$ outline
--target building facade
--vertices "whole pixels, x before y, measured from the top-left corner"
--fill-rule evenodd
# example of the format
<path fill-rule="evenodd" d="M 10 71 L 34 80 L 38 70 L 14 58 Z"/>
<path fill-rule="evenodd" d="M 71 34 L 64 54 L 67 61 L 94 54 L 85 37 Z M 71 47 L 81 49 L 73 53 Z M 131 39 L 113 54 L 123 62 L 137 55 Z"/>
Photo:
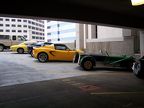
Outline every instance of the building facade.
<path fill-rule="evenodd" d="M 140 35 L 139 31 L 131 29 L 127 29 L 114 27 L 110 27 L 97 25 L 81 24 L 79 25 L 77 25 L 77 27 L 79 35 L 77 38 L 76 44 L 76 48 L 78 49 L 82 49 L 86 51 L 88 53 L 98 54 L 101 53 L 105 54 L 107 53 L 110 55 L 123 55 L 140 56 L 141 50 L 143 48 L 140 44 L 141 42 L 139 41 L 143 39 L 140 39 Z"/>
<path fill-rule="evenodd" d="M 0 35 L 12 35 L 23 36 L 28 40 L 43 41 L 45 40 L 45 35 L 44 24 L 44 20 L 29 19 L 19 18 L 14 18 L 4 17 L 0 17 Z"/>
<path fill-rule="evenodd" d="M 46 35 L 47 33 L 46 41 L 56 43 L 74 43 L 74 42 L 76 39 L 76 23 L 65 22 L 59 21 L 47 21 L 46 27 L 47 31 Z"/>
<path fill-rule="evenodd" d="M 107 53 L 110 55 L 132 55 L 139 54 L 140 50 L 139 37 L 138 33 L 134 30 L 121 28 L 104 26 L 96 25 L 84 24 L 74 23 L 55 21 L 49 21 L 46 26 L 47 36 L 46 41 L 56 43 L 64 43 L 71 47 L 73 49 L 80 49 L 84 50 L 88 53 L 98 54 L 99 53 Z"/>

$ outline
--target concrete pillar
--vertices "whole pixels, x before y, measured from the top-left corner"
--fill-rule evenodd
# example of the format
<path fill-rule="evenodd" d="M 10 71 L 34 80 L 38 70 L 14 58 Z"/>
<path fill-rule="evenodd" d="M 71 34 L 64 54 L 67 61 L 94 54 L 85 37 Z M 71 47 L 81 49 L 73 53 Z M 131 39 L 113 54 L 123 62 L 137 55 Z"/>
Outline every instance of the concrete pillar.
<path fill-rule="evenodd" d="M 88 39 L 95 39 L 96 37 L 96 26 L 94 25 L 88 25 Z"/>
<path fill-rule="evenodd" d="M 140 31 L 140 51 L 141 57 L 144 56 L 144 31 Z"/>
<path fill-rule="evenodd" d="M 76 40 L 76 49 L 80 49 L 83 50 L 84 48 L 84 24 L 76 24 L 76 37 L 77 35 Z"/>
<path fill-rule="evenodd" d="M 86 24 L 84 24 L 84 49 L 86 49 L 86 41 L 88 37 L 88 25 Z"/>

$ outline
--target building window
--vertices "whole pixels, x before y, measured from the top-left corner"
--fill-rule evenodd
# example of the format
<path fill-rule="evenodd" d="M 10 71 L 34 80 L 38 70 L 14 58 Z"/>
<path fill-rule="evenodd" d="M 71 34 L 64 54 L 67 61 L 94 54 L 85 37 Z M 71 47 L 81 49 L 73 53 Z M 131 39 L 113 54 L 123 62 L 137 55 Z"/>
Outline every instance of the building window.
<path fill-rule="evenodd" d="M 27 20 L 23 20 L 23 22 L 27 22 Z"/>
<path fill-rule="evenodd" d="M 57 24 L 57 27 L 60 27 L 60 24 Z"/>
<path fill-rule="evenodd" d="M 16 36 L 14 34 L 12 37 L 12 40 L 16 40 Z"/>
<path fill-rule="evenodd" d="M 29 27 L 30 30 L 31 28 L 31 26 L 27 26 Z"/>
<path fill-rule="evenodd" d="M 27 27 L 27 25 L 23 25 L 23 27 Z"/>
<path fill-rule="evenodd" d="M 0 24 L 0 26 L 3 26 L 3 24 Z"/>
<path fill-rule="evenodd" d="M 7 24 L 6 23 L 6 27 L 9 27 L 11 25 Z"/>
<path fill-rule="evenodd" d="M 17 27 L 21 27 L 21 25 L 17 25 Z"/>
<path fill-rule="evenodd" d="M 33 32 L 32 30 L 32 34 L 35 34 L 34 30 Z"/>
<path fill-rule="evenodd" d="M 51 33 L 46 34 L 49 35 L 51 35 Z"/>
<path fill-rule="evenodd" d="M 32 36 L 32 39 L 35 39 L 35 36 Z"/>
<path fill-rule="evenodd" d="M 2 28 L 1 30 L 0 28 L 0 32 L 3 32 Z"/>
<path fill-rule="evenodd" d="M 20 30 L 18 30 L 18 32 L 23 32 Z"/>
<path fill-rule="evenodd" d="M 9 21 L 9 19 L 5 19 L 5 21 Z"/>
<path fill-rule="evenodd" d="M 32 27 L 32 29 L 35 29 L 35 27 Z"/>
<path fill-rule="evenodd" d="M 36 39 L 39 39 L 39 37 L 36 37 Z"/>
<path fill-rule="evenodd" d="M 0 18 L 0 21 L 3 21 L 3 18 Z"/>
<path fill-rule="evenodd" d="M 16 32 L 16 30 L 12 30 L 12 32 Z"/>
<path fill-rule="evenodd" d="M 60 34 L 60 31 L 57 31 L 57 34 Z"/>
<path fill-rule="evenodd" d="M 12 22 L 15 22 L 15 19 L 11 19 Z"/>
<path fill-rule="evenodd" d="M 31 21 L 28 21 L 29 24 L 31 24 Z"/>
<path fill-rule="evenodd" d="M 27 30 L 22 31 L 26 33 L 27 33 Z"/>
<path fill-rule="evenodd" d="M 24 35 L 25 38 L 27 38 L 27 35 Z"/>
<path fill-rule="evenodd" d="M 16 25 L 12 24 L 12 27 L 16 27 Z"/>
<path fill-rule="evenodd" d="M 21 22 L 21 20 L 19 19 L 16 21 Z"/>
<path fill-rule="evenodd" d="M 33 25 L 35 25 L 35 22 L 32 22 Z"/>
<path fill-rule="evenodd" d="M 10 30 L 6 30 L 6 32 L 10 32 Z"/>

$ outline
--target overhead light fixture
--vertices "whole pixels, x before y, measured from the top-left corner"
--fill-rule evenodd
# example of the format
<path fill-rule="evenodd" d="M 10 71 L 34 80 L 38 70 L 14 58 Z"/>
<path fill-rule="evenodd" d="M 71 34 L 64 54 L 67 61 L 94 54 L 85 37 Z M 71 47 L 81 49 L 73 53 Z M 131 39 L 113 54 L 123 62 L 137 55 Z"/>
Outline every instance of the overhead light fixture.
<path fill-rule="evenodd" d="M 144 4 L 144 0 L 131 0 L 133 6 L 136 6 Z"/>

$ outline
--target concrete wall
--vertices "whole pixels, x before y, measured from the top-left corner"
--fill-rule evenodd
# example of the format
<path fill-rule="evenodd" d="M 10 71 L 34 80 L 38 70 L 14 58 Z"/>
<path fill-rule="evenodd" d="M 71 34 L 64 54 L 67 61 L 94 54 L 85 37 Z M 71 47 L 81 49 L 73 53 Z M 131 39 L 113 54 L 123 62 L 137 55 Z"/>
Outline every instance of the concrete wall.
<path fill-rule="evenodd" d="M 114 41 L 111 39 L 122 38 L 123 38 L 122 32 L 123 34 L 122 29 L 122 28 L 111 27 L 103 26 L 97 26 L 97 29 L 98 39 L 103 39 L 104 41 L 104 39 L 108 41 Z"/>
<path fill-rule="evenodd" d="M 133 38 L 132 36 L 130 37 L 126 37 L 125 36 L 124 41 L 106 42 L 87 42 L 87 48 L 86 50 L 88 53 L 99 54 L 101 49 L 104 53 L 106 50 L 109 54 L 110 55 L 133 55 L 134 53 Z"/>

